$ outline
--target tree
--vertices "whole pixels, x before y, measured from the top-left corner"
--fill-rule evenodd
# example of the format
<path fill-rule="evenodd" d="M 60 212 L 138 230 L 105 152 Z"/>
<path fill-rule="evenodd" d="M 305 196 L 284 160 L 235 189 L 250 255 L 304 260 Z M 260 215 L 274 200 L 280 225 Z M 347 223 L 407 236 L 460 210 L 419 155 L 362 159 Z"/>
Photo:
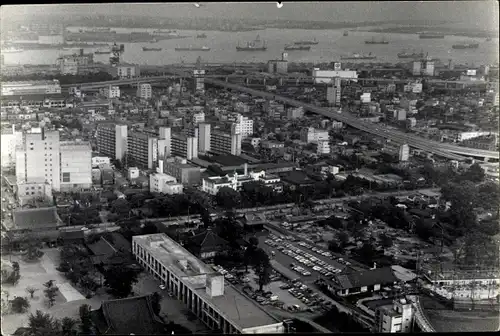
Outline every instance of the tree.
<path fill-rule="evenodd" d="M 348 234 L 346 232 L 342 231 L 340 231 L 337 235 L 337 239 L 340 247 L 343 248 L 348 244 L 350 238 Z"/>
<path fill-rule="evenodd" d="M 27 287 L 26 290 L 26 292 L 30 294 L 30 298 L 32 299 L 34 298 L 34 294 L 37 290 L 38 292 L 38 289 L 33 287 Z"/>
<path fill-rule="evenodd" d="M 75 319 L 68 317 L 64 317 L 61 321 L 62 336 L 68 336 L 75 335 L 78 333 L 74 329 L 77 324 L 77 322 Z"/>
<path fill-rule="evenodd" d="M 231 209 L 237 207 L 240 203 L 240 194 L 236 191 L 233 189 L 229 187 L 222 187 L 218 192 L 216 195 L 216 201 L 218 205 L 226 209 Z"/>
<path fill-rule="evenodd" d="M 25 260 L 28 261 L 36 261 L 40 259 L 43 256 L 44 252 L 40 251 L 40 250 L 37 245 L 31 244 L 28 247 L 27 252 L 25 256 Z"/>
<path fill-rule="evenodd" d="M 384 234 L 383 233 L 380 237 L 381 242 L 381 246 L 384 248 L 388 248 L 392 246 L 393 245 L 393 241 L 392 240 L 388 235 Z"/>
<path fill-rule="evenodd" d="M 79 283 L 82 288 L 88 293 L 94 292 L 99 288 L 99 284 L 95 281 L 93 277 L 87 274 L 81 278 L 80 277 Z"/>
<path fill-rule="evenodd" d="M 154 313 L 159 316 L 161 311 L 161 295 L 157 292 L 156 292 L 152 295 L 151 300 L 153 311 Z"/>
<path fill-rule="evenodd" d="M 29 302 L 26 298 L 22 297 L 16 297 L 10 302 L 11 304 L 12 310 L 16 313 L 23 313 L 30 307 L 30 303 Z"/>
<path fill-rule="evenodd" d="M 8 276 L 5 281 L 5 282 L 13 285 L 17 285 L 18 281 L 19 283 L 20 275 L 20 267 L 18 262 L 12 262 L 12 271 Z"/>
<path fill-rule="evenodd" d="M 54 305 L 58 290 L 59 290 L 57 286 L 55 286 L 54 281 L 55 280 L 50 280 L 43 284 L 46 287 L 44 291 L 46 297 L 48 301 L 49 307 L 51 307 Z"/>
<path fill-rule="evenodd" d="M 376 255 L 376 251 L 372 244 L 370 243 L 364 243 L 362 247 L 356 251 L 362 261 L 366 264 L 369 265 L 373 263 L 373 260 Z"/>
<path fill-rule="evenodd" d="M 104 283 L 109 289 L 110 294 L 117 298 L 124 298 L 128 296 L 132 291 L 133 284 L 137 283 L 138 279 L 139 271 L 127 267 L 119 266 L 113 266 L 108 269 L 104 271 L 105 283 Z"/>
<path fill-rule="evenodd" d="M 467 170 L 467 171 L 462 174 L 458 179 L 463 180 L 475 182 L 481 182 L 483 181 L 485 177 L 485 173 L 481 166 L 477 163 L 473 163 Z"/>
<path fill-rule="evenodd" d="M 254 270 L 257 276 L 257 282 L 259 286 L 259 290 L 263 291 L 263 286 L 269 284 L 272 271 L 272 268 L 269 257 L 263 249 L 259 248 L 254 252 L 253 262 Z"/>
<path fill-rule="evenodd" d="M 142 229 L 142 234 L 144 235 L 151 234 L 155 234 L 160 232 L 154 222 L 148 221 L 147 220 L 144 224 L 144 226 Z"/>
<path fill-rule="evenodd" d="M 86 304 L 84 304 L 79 307 L 80 325 L 80 335 L 91 335 L 92 330 L 91 309 L 90 305 Z"/>
<path fill-rule="evenodd" d="M 28 326 L 32 335 L 41 336 L 53 336 L 58 334 L 60 330 L 58 321 L 51 316 L 47 313 L 43 313 L 41 310 L 37 310 L 34 315 L 32 313 L 29 317 L 29 321 Z"/>

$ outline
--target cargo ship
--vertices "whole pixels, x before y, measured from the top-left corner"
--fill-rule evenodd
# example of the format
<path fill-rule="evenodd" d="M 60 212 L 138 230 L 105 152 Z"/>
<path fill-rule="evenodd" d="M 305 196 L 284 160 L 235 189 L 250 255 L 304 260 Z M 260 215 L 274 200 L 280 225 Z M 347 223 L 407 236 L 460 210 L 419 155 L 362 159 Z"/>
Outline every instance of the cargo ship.
<path fill-rule="evenodd" d="M 148 47 L 142 47 L 142 50 L 145 51 L 162 51 L 162 48 Z"/>
<path fill-rule="evenodd" d="M 288 51 L 292 51 L 299 50 L 309 51 L 311 48 L 310 46 L 298 45 L 288 45 L 284 47 L 284 50 Z"/>
<path fill-rule="evenodd" d="M 311 41 L 310 40 L 308 41 L 297 41 L 293 43 L 296 45 L 317 45 L 319 42 L 315 39 Z"/>
<path fill-rule="evenodd" d="M 425 55 L 423 51 L 419 52 L 421 53 L 413 52 L 411 53 L 403 51 L 397 54 L 398 58 L 403 59 L 419 59 L 424 58 Z"/>
<path fill-rule="evenodd" d="M 376 56 L 371 53 L 362 55 L 357 53 L 355 53 L 349 56 L 341 56 L 341 59 L 344 60 L 371 60 L 376 59 Z"/>
<path fill-rule="evenodd" d="M 200 47 L 177 47 L 176 46 L 175 51 L 210 51 L 211 49 L 211 48 L 204 46 Z"/>
<path fill-rule="evenodd" d="M 372 39 L 370 40 L 365 40 L 365 44 L 385 44 L 383 45 L 389 44 L 389 41 L 388 41 L 384 39 L 380 40 L 375 40 L 372 36 Z"/>
<path fill-rule="evenodd" d="M 427 33 L 421 33 L 420 35 L 419 33 L 419 38 L 422 39 L 444 39 L 445 35 L 441 34 Z"/>
<path fill-rule="evenodd" d="M 461 44 L 458 44 L 452 45 L 452 48 L 455 49 L 477 49 L 479 47 L 479 43 L 465 43 Z"/>
<path fill-rule="evenodd" d="M 246 46 L 242 47 L 238 44 L 236 47 L 236 50 L 239 51 L 266 51 L 267 49 L 266 42 L 260 43 L 260 36 L 256 36 L 258 37 L 254 41 L 248 42 L 246 44 Z"/>
<path fill-rule="evenodd" d="M 111 54 L 111 50 L 97 50 L 93 53 L 96 54 Z"/>
<path fill-rule="evenodd" d="M 201 34 L 199 34 L 195 37 L 198 38 L 207 38 L 207 35 L 203 33 Z"/>

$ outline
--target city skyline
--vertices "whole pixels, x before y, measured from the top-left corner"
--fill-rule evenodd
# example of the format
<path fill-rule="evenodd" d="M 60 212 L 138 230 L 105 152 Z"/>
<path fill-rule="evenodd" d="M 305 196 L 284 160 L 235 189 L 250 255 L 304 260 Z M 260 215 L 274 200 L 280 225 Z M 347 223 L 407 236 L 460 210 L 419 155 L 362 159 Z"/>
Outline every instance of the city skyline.
<path fill-rule="evenodd" d="M 442 1 L 438 2 L 428 1 L 419 2 L 359 2 L 325 3 L 306 2 L 283 3 L 283 7 L 278 9 L 275 2 L 257 3 L 204 3 L 198 8 L 193 3 L 153 4 L 149 3 L 133 4 L 123 4 L 31 5 L 2 6 L 3 18 L 44 14 L 64 14 L 95 15 L 97 7 L 100 15 L 130 15 L 146 17 L 161 17 L 226 18 L 230 19 L 243 18 L 256 18 L 266 20 L 323 21 L 338 22 L 391 21 L 399 20 L 416 21 L 422 20 L 437 21 L 450 21 L 457 22 L 465 28 L 497 30 L 498 24 L 498 4 L 493 1 L 472 1 L 454 2 Z"/>

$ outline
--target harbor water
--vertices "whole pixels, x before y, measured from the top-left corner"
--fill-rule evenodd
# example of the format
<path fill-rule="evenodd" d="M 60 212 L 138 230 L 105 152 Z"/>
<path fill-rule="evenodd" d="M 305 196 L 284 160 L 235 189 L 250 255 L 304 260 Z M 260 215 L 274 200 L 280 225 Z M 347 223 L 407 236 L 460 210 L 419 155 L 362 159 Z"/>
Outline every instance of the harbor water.
<path fill-rule="evenodd" d="M 288 58 L 290 62 L 318 63 L 336 61 L 341 57 L 355 53 L 366 54 L 370 52 L 378 57 L 373 62 L 408 62 L 408 59 L 398 59 L 397 54 L 403 50 L 420 52 L 422 50 L 431 57 L 440 59 L 445 63 L 451 58 L 455 64 L 481 65 L 498 63 L 499 39 L 495 38 L 490 41 L 480 38 L 469 38 L 461 36 L 447 36 L 443 39 L 419 39 L 418 34 L 380 34 L 363 31 L 349 31 L 348 36 L 343 36 L 345 29 L 331 30 L 266 29 L 257 31 L 237 32 L 204 31 L 208 38 L 195 38 L 201 31 L 176 30 L 177 34 L 188 38 L 164 40 L 153 43 L 146 42 L 138 43 L 125 43 L 125 51 L 122 57 L 122 61 L 135 64 L 164 65 L 184 62 L 193 64 L 200 55 L 204 62 L 221 63 L 246 62 L 265 62 L 271 59 L 280 58 L 285 46 L 297 41 L 316 39 L 320 43 L 311 47 L 310 51 L 288 51 Z M 76 53 L 78 49 L 71 50 L 44 49 L 40 50 L 28 50 L 18 53 L 4 53 L 4 61 L 6 65 L 27 64 L 54 64 L 60 55 Z M 242 45 L 255 39 L 258 35 L 267 45 L 267 51 L 236 52 L 238 42 Z M 479 43 L 479 49 L 453 49 L 452 45 L 461 43 Z M 372 38 L 379 39 L 383 37 L 391 42 L 386 45 L 368 45 L 363 42 Z M 175 47 L 201 47 L 208 46 L 211 51 L 175 51 Z M 137 29 L 115 28 L 118 33 L 127 32 L 154 31 L 154 29 Z M 110 55 L 95 55 L 95 61 L 107 63 Z M 143 52 L 142 46 L 163 48 L 158 52 Z M 85 48 L 85 53 L 104 49 L 100 46 L 92 48 Z M 74 27 L 69 30 L 79 30 Z"/>

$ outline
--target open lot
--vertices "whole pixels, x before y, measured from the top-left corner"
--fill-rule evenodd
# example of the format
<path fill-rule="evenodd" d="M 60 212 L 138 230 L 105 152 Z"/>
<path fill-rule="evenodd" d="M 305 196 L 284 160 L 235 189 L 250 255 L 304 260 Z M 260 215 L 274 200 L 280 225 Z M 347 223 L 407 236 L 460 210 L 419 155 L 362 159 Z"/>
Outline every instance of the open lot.
<path fill-rule="evenodd" d="M 43 249 L 44 255 L 39 261 L 28 263 L 22 260 L 20 256 L 3 256 L 2 259 L 7 262 L 14 261 L 19 263 L 21 277 L 18 284 L 14 286 L 10 285 L 2 285 L 2 291 L 7 292 L 10 300 L 17 296 L 26 297 L 31 305 L 27 312 L 23 314 L 9 314 L 2 317 L 2 332 L 5 334 L 10 334 L 20 327 L 26 326 L 28 322 L 28 316 L 38 310 L 48 313 L 57 318 L 62 318 L 66 316 L 74 317 L 78 317 L 78 308 L 83 304 L 90 304 L 94 309 L 99 306 L 100 299 L 95 298 L 88 300 L 83 297 L 55 268 L 58 264 L 52 259 L 58 256 L 59 252 L 55 249 Z M 49 308 L 46 301 L 43 290 L 44 288 L 43 284 L 50 280 L 54 280 L 56 285 L 60 289 L 53 307 Z M 26 290 L 27 287 L 32 287 L 37 289 L 32 300 Z"/>

